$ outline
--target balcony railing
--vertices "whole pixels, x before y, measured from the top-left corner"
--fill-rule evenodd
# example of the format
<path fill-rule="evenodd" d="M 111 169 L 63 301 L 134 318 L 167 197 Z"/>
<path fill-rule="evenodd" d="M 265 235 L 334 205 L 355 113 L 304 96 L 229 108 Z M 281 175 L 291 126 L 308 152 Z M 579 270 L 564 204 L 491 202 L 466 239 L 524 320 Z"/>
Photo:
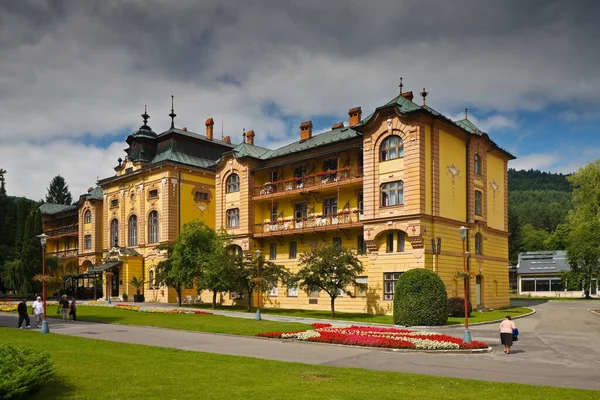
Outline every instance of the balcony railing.
<path fill-rule="evenodd" d="M 362 168 L 354 169 L 348 167 L 306 175 L 299 177 L 295 177 L 273 182 L 267 182 L 254 188 L 254 196 L 260 196 L 271 195 L 275 193 L 282 193 L 293 191 L 301 191 L 307 189 L 318 188 L 322 187 L 333 186 L 340 183 L 344 183 L 362 179 Z"/>
<path fill-rule="evenodd" d="M 327 230 L 333 228 L 346 228 L 356 226 L 362 226 L 363 213 L 362 215 L 359 210 L 352 211 L 342 211 L 335 214 L 327 215 L 318 215 L 295 219 L 284 219 L 271 222 L 261 223 L 255 225 L 255 236 L 261 236 L 278 235 L 299 233 L 318 230 Z"/>
<path fill-rule="evenodd" d="M 54 237 L 55 236 L 70 235 L 77 234 L 78 232 L 78 224 L 74 224 L 76 225 L 72 225 L 58 228 L 49 230 L 45 232 L 48 236 Z"/>
<path fill-rule="evenodd" d="M 61 258 L 67 258 L 76 257 L 78 254 L 78 249 L 71 249 L 67 250 L 53 252 L 50 252 L 45 255 L 50 256 Z"/>

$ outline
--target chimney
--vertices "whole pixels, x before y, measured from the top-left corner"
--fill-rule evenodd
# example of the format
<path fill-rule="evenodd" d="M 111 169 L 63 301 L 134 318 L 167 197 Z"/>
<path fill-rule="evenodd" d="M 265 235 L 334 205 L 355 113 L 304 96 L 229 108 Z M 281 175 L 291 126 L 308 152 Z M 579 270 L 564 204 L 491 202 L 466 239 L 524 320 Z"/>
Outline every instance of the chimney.
<path fill-rule="evenodd" d="M 348 111 L 349 117 L 349 126 L 353 126 L 358 124 L 361 120 L 361 116 L 362 112 L 361 107 L 356 107 L 354 108 L 353 108 Z"/>
<path fill-rule="evenodd" d="M 93 187 L 89 187 L 87 191 L 89 194 L 93 189 Z"/>
<path fill-rule="evenodd" d="M 403 93 L 402 92 L 402 97 L 403 97 L 409 100 L 409 101 L 413 101 L 413 92 L 411 91 Z"/>
<path fill-rule="evenodd" d="M 254 140 L 255 134 L 253 130 L 249 130 L 246 135 L 247 141 L 248 144 L 253 145 L 254 145 Z"/>
<path fill-rule="evenodd" d="M 224 142 L 230 144 L 231 144 L 231 140 L 230 136 L 225 136 L 223 139 Z M 212 141 L 212 136 L 211 139 Z M 211 128 L 212 130 L 212 127 Z"/>
<path fill-rule="evenodd" d="M 205 123 L 206 129 L 206 138 L 209 140 L 213 140 L 213 130 L 214 122 L 212 118 L 208 118 Z"/>
<path fill-rule="evenodd" d="M 343 122 L 339 122 L 339 123 L 334 124 L 331 126 L 331 130 L 333 130 L 337 129 L 342 128 L 344 127 L 344 123 Z"/>
<path fill-rule="evenodd" d="M 182 130 L 183 131 L 187 132 L 187 127 L 183 127 Z"/>
<path fill-rule="evenodd" d="M 312 127 L 313 129 L 312 121 L 307 121 L 300 124 L 300 141 L 304 141 L 311 138 L 312 136 Z"/>

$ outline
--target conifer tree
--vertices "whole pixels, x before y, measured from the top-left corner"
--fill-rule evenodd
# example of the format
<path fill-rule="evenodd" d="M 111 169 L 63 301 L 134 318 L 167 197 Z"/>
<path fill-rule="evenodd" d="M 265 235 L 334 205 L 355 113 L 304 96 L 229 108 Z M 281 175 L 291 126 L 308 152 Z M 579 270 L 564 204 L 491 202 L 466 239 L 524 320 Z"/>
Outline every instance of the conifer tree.
<path fill-rule="evenodd" d="M 68 205 L 72 204 L 72 196 L 67 185 L 65 179 L 60 175 L 56 175 L 52 180 L 47 190 L 46 202 L 53 204 L 61 204 Z"/>

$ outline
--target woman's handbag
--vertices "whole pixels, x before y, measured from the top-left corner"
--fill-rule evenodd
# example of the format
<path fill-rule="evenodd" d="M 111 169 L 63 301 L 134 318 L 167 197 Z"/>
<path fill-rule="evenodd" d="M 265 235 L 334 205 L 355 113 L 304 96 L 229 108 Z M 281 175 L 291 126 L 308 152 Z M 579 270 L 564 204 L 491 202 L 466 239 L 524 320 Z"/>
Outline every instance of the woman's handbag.
<path fill-rule="evenodd" d="M 515 330 L 514 328 L 512 332 L 513 334 L 513 342 L 516 341 L 518 341 L 518 338 L 519 332 L 517 328 L 515 328 Z"/>

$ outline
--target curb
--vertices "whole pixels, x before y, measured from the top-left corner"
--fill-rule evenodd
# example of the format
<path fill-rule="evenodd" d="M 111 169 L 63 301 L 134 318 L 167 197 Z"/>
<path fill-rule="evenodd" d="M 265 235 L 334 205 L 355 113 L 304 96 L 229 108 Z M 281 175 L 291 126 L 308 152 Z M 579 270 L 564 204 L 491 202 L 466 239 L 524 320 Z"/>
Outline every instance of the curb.
<path fill-rule="evenodd" d="M 596 311 L 595 309 L 588 309 L 589 312 L 590 310 L 590 312 L 599 316 L 600 316 L 600 312 L 599 312 L 600 310 Z"/>

